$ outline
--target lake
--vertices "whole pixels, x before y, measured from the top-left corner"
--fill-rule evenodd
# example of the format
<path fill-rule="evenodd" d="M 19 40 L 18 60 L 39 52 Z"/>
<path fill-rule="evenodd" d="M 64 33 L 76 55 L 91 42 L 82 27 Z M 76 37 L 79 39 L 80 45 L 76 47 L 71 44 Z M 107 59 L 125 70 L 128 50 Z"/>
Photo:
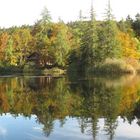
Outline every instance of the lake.
<path fill-rule="evenodd" d="M 41 76 L 9 76 L 0 78 L 0 140 L 139 140 L 140 138 L 140 77 L 138 76 L 130 75 L 117 78 L 101 77 L 96 77 L 92 76 L 87 78 L 82 78 L 66 77 L 56 78 Z"/>

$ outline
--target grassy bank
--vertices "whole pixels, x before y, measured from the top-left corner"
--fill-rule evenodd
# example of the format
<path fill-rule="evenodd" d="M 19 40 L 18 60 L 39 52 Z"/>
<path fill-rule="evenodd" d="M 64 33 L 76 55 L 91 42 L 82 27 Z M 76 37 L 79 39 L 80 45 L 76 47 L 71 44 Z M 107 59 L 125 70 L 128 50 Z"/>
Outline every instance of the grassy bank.
<path fill-rule="evenodd" d="M 127 61 L 116 59 L 109 59 L 107 60 L 103 63 L 94 68 L 90 68 L 89 71 L 90 73 L 101 74 L 108 74 L 106 75 L 114 74 L 118 75 L 125 74 L 133 74 L 137 73 L 137 70 L 139 66 L 137 65 L 139 64 L 135 65 L 135 66 L 129 63 L 127 63 Z"/>
<path fill-rule="evenodd" d="M 140 65 L 138 62 L 134 64 L 128 63 L 127 61 L 116 59 L 108 59 L 103 63 L 95 67 L 91 67 L 86 69 L 86 74 L 106 75 L 110 76 L 111 75 L 117 76 L 127 74 L 136 74 L 136 73 L 140 74 Z M 20 74 L 27 75 L 45 75 L 57 77 L 61 75 L 65 75 L 67 70 L 61 69 L 57 67 L 51 68 L 52 69 L 43 68 L 39 68 L 37 67 L 32 63 L 29 64 L 29 63 L 24 66 L 25 67 L 7 66 L 0 66 L 0 75 Z M 68 69 L 68 73 L 67 74 L 72 73 L 72 75 L 70 76 L 82 75 L 82 71 L 77 71 L 77 69 L 80 69 L 77 64 L 71 64 Z"/>
<path fill-rule="evenodd" d="M 132 74 L 140 74 L 140 63 L 137 61 L 135 61 L 131 62 L 127 60 L 117 59 L 108 59 L 102 63 L 99 64 L 95 66 L 90 66 L 92 67 L 86 68 L 86 69 L 84 73 L 84 74 L 83 73 L 83 72 L 82 68 L 78 66 L 79 65 L 75 63 L 71 64 L 68 70 L 68 73 L 73 73 L 73 75 L 77 75 L 77 74 L 81 73 L 82 76 L 82 74 L 85 75 L 85 76 L 92 75 L 109 76 L 115 76 L 113 77 Z M 76 70 L 78 69 L 79 71 Z"/>
<path fill-rule="evenodd" d="M 58 68 L 47 69 L 45 68 L 38 68 L 32 65 L 25 65 L 24 67 L 8 66 L 0 66 L 0 76 L 9 75 L 42 75 L 49 76 L 58 77 L 65 74 L 66 71 Z"/>

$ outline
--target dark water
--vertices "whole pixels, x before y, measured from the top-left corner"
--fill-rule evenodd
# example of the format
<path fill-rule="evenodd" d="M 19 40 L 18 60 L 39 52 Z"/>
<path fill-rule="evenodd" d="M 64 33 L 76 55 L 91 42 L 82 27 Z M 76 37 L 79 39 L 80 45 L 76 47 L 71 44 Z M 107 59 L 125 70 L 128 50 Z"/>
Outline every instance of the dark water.
<path fill-rule="evenodd" d="M 127 76 L 116 79 L 91 77 L 87 79 L 78 78 L 74 79 L 73 77 L 67 78 L 59 78 L 37 77 L 0 77 L 0 140 L 139 140 L 140 138 L 140 77 L 136 76 Z"/>

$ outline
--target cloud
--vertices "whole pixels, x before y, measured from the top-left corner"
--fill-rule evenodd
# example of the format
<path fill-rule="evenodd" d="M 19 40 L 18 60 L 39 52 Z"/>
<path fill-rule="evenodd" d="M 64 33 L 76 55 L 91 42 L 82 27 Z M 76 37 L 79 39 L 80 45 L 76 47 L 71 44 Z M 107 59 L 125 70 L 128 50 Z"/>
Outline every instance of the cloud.
<path fill-rule="evenodd" d="M 0 135 L 2 136 L 7 134 L 7 130 L 5 128 L 1 127 L 0 128 Z"/>
<path fill-rule="evenodd" d="M 34 130 L 41 131 L 42 131 L 42 127 L 34 126 L 32 129 Z"/>

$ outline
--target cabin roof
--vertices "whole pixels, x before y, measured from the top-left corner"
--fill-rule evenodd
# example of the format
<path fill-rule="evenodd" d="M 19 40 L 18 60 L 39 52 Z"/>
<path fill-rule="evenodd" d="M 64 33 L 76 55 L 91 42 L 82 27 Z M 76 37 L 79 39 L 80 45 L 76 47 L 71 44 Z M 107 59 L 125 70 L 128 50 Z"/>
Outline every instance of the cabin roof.
<path fill-rule="evenodd" d="M 27 60 L 32 61 L 38 60 L 40 57 L 40 55 L 36 52 L 33 53 L 27 57 Z"/>

